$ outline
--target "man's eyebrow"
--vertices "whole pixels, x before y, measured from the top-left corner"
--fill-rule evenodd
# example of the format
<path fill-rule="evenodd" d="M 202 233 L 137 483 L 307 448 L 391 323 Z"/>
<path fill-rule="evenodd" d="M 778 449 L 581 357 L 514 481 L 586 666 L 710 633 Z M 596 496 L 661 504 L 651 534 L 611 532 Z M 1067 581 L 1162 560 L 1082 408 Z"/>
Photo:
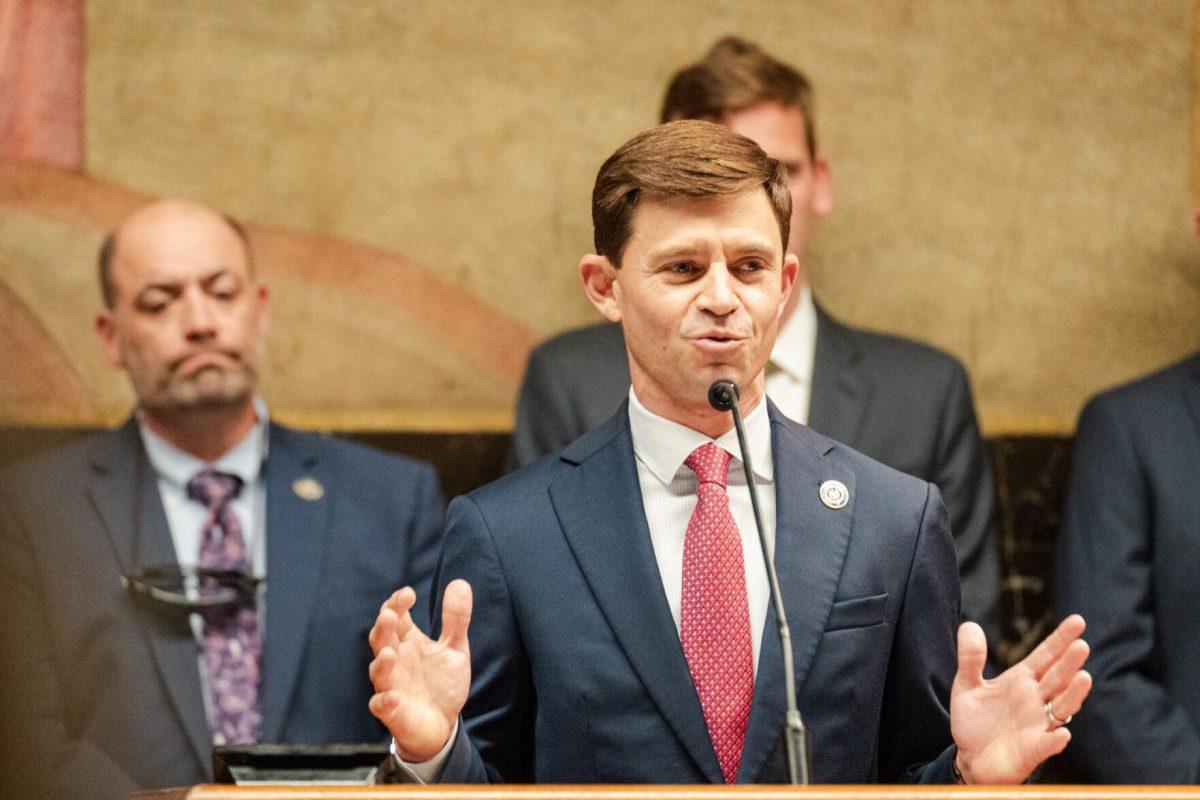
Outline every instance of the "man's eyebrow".
<path fill-rule="evenodd" d="M 727 241 L 725 246 L 727 251 L 738 256 L 757 256 L 769 259 L 774 258 L 779 251 L 779 245 L 759 236 L 753 236 L 742 238 L 733 238 Z"/>
<path fill-rule="evenodd" d="M 223 277 L 227 276 L 239 281 L 245 280 L 239 275 L 231 269 L 227 267 L 222 267 L 201 278 L 200 281 L 203 285 L 208 285 Z"/>
<path fill-rule="evenodd" d="M 681 244 L 675 245 L 669 244 L 659 249 L 654 250 L 647 254 L 647 260 L 656 262 L 670 260 L 692 258 L 707 252 L 707 249 L 693 244 Z"/>
<path fill-rule="evenodd" d="M 155 281 L 144 286 L 139 290 L 136 296 L 140 298 L 146 294 L 155 291 L 159 291 L 172 294 L 179 292 L 179 283 L 170 281 Z"/>
<path fill-rule="evenodd" d="M 135 296 L 140 297 L 151 291 L 159 291 L 174 294 L 179 293 L 181 285 L 187 281 L 169 279 L 153 280 L 141 288 Z M 244 279 L 229 267 L 221 267 L 197 279 L 201 285 L 208 286 L 223 277 L 228 276 L 238 280 Z"/>

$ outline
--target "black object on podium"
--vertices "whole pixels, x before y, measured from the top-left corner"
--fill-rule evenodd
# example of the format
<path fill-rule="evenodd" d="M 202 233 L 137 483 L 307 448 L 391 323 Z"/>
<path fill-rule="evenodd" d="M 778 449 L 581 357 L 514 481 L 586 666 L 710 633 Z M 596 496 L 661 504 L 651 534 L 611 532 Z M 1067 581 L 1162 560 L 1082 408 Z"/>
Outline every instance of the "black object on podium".
<path fill-rule="evenodd" d="M 302 745 L 285 744 L 258 744 L 260 745 L 215 747 L 213 753 L 214 776 L 217 783 L 244 785 L 266 784 L 279 785 L 360 786 L 374 783 L 377 769 L 389 753 L 389 748 L 382 744 Z"/>

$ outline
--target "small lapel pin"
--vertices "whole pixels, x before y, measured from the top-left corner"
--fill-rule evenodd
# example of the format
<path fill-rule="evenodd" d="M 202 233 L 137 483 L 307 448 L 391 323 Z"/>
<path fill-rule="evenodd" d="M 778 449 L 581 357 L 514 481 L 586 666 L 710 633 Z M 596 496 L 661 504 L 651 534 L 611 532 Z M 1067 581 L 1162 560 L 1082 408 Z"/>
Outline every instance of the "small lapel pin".
<path fill-rule="evenodd" d="M 849 493 L 847 488 L 842 482 L 835 480 L 827 480 L 821 484 L 819 491 L 820 497 L 824 505 L 831 509 L 840 509 L 846 506 L 849 500 Z"/>
<path fill-rule="evenodd" d="M 324 488 L 320 482 L 309 476 L 303 476 L 295 480 L 292 485 L 293 491 L 299 498 L 310 501 L 315 501 L 320 499 L 324 494 Z"/>

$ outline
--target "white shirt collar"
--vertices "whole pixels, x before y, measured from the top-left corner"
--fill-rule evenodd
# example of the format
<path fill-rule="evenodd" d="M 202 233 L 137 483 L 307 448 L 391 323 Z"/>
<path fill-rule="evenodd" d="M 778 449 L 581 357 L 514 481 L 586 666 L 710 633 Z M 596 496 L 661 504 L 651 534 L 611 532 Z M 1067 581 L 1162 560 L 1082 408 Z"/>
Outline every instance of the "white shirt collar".
<path fill-rule="evenodd" d="M 798 290 L 802 293 L 793 313 L 780 329 L 769 360 L 772 365 L 788 373 L 795 380 L 806 383 L 811 381 L 815 357 L 815 347 L 817 332 L 817 315 L 810 287 L 806 284 Z"/>
<path fill-rule="evenodd" d="M 214 462 L 208 463 L 178 448 L 152 431 L 139 413 L 137 419 L 142 439 L 149 460 L 158 477 L 185 489 L 189 481 L 201 470 L 211 468 L 237 476 L 242 479 L 244 486 L 250 486 L 258 479 L 267 451 L 268 414 L 265 402 L 255 395 L 254 404 L 257 421 L 254 427 L 234 446 Z"/>
<path fill-rule="evenodd" d="M 631 387 L 629 398 L 629 417 L 635 455 L 658 480 L 669 486 L 690 454 L 698 447 L 713 441 L 732 456 L 730 482 L 743 482 L 740 449 L 735 428 L 731 428 L 715 440 L 704 434 L 655 414 L 644 407 Z M 747 439 L 756 479 L 767 484 L 773 482 L 773 461 L 770 424 L 765 395 L 755 409 L 743 418 Z M 736 464 L 737 475 L 733 475 Z"/>

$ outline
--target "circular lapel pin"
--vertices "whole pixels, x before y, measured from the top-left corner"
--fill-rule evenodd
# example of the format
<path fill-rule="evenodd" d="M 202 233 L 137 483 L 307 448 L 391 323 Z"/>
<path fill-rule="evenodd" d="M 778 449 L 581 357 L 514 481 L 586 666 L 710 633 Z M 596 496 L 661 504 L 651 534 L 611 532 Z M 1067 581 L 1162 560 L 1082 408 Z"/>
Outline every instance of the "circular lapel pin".
<path fill-rule="evenodd" d="M 847 488 L 842 482 L 835 480 L 827 480 L 821 484 L 819 491 L 820 497 L 824 505 L 831 509 L 840 509 L 846 506 L 849 500 L 849 493 Z"/>
<path fill-rule="evenodd" d="M 320 499 L 324 494 L 324 488 L 320 482 L 309 476 L 303 476 L 295 480 L 292 485 L 293 492 L 302 499 L 310 501 L 315 501 Z"/>

